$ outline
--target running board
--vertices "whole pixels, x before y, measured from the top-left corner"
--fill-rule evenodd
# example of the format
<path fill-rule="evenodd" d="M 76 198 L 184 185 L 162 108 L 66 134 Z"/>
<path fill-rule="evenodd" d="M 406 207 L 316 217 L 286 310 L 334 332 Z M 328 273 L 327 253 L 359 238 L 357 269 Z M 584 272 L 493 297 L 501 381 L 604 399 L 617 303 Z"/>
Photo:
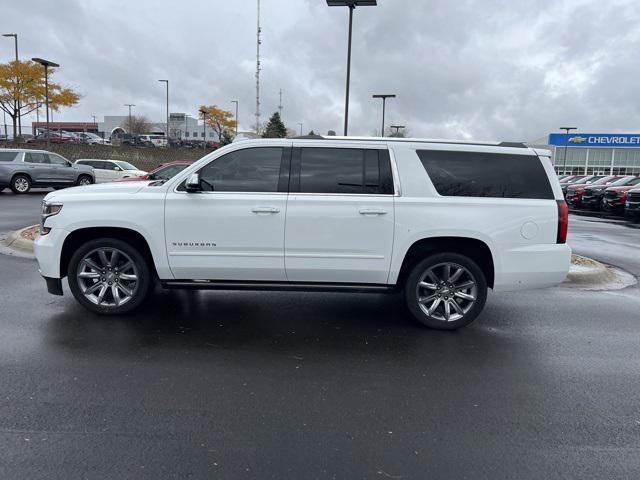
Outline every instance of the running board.
<path fill-rule="evenodd" d="M 242 290 L 265 291 L 291 291 L 322 292 L 343 292 L 366 293 L 384 293 L 396 290 L 396 285 L 372 284 L 310 283 L 298 282 L 253 282 L 231 281 L 199 280 L 176 280 L 174 281 L 161 281 L 162 287 L 168 289 L 193 289 L 216 290 Z"/>

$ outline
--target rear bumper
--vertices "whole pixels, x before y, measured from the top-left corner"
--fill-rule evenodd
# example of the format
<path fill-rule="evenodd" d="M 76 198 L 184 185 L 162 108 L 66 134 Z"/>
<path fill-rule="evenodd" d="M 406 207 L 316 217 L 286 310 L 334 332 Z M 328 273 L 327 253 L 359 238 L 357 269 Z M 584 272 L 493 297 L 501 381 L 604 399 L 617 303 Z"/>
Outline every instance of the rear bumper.
<path fill-rule="evenodd" d="M 529 289 L 543 288 L 558 285 L 564 281 L 569 270 L 571 259 L 571 248 L 566 244 L 543 244 L 517 248 L 506 251 L 501 257 L 500 270 L 495 272 L 494 291 L 511 291 Z"/>

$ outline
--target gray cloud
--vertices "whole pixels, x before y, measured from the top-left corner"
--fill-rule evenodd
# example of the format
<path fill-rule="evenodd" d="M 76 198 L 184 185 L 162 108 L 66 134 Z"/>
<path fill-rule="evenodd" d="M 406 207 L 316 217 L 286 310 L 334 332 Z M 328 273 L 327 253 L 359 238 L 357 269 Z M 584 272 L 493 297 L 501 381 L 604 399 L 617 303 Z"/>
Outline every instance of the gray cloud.
<path fill-rule="evenodd" d="M 504 0 L 380 0 L 377 8 L 362 7 L 355 11 L 351 99 L 350 134 L 370 135 L 379 127 L 381 104 L 371 99 L 372 93 L 396 93 L 399 98 L 388 101 L 388 123 L 408 124 L 414 136 L 532 141 L 568 122 L 586 131 L 637 131 L 640 120 L 634 93 L 640 68 L 634 58 L 640 46 L 639 13 L 633 0 L 598 1 L 594 0 L 513 2 Z M 19 33 L 21 58 L 46 57 L 62 64 L 55 79 L 82 92 L 81 104 L 55 115 L 60 120 L 88 120 L 94 115 L 125 114 L 124 103 L 136 103 L 136 112 L 160 120 L 164 115 L 164 89 L 157 79 L 171 79 L 171 110 L 195 113 L 201 103 L 215 103 L 232 110 L 231 99 L 240 99 L 240 122 L 245 129 L 252 125 L 255 106 L 255 0 L 187 0 L 172 2 L 146 0 L 95 2 L 84 1 L 4 0 L 1 29 Z M 342 131 L 346 52 L 347 8 L 328 8 L 323 0 L 262 0 L 263 45 L 262 98 L 263 119 L 277 109 L 279 88 L 284 90 L 284 121 L 294 129 L 302 121 L 306 129 Z M 11 60 L 14 51 L 9 39 L 0 38 L 0 61 Z"/>

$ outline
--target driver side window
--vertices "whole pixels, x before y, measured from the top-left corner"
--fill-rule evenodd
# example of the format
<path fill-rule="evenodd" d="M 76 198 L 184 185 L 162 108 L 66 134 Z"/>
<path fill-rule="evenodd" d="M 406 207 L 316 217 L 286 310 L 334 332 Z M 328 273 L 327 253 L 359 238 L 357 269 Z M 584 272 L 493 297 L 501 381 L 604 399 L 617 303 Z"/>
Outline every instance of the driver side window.
<path fill-rule="evenodd" d="M 212 161 L 199 171 L 202 191 L 253 192 L 277 192 L 284 148 L 279 147 L 258 147 L 234 151 Z"/>
<path fill-rule="evenodd" d="M 58 155 L 54 154 L 48 154 L 49 159 L 49 163 L 53 165 L 59 165 L 64 166 L 68 165 L 68 162 L 62 157 Z"/>

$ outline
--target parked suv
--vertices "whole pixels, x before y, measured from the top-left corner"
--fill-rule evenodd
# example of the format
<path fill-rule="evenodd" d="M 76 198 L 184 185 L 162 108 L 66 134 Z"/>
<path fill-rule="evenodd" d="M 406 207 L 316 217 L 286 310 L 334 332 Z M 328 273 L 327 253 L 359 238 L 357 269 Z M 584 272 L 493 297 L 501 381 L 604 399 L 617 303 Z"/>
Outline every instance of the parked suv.
<path fill-rule="evenodd" d="M 505 291 L 552 286 L 564 281 L 570 262 L 570 249 L 566 244 L 568 211 L 548 153 L 517 144 L 446 143 L 414 140 L 319 137 L 312 139 L 250 140 L 231 144 L 209 154 L 167 181 L 112 183 L 48 194 L 43 201 L 41 235 L 36 241 L 35 252 L 50 293 L 62 295 L 62 278 L 67 277 L 72 294 L 85 308 L 100 314 L 121 314 L 140 306 L 156 280 L 165 288 L 229 289 L 277 289 L 373 292 L 402 291 L 411 314 L 430 328 L 453 329 L 470 324 L 482 311 L 489 289 Z"/>
<path fill-rule="evenodd" d="M 636 218 L 640 217 L 640 188 L 636 187 L 627 193 L 627 198 L 625 208 L 625 216 L 632 217 Z"/>
<path fill-rule="evenodd" d="M 596 182 L 591 185 L 585 185 L 584 191 L 582 195 L 581 202 L 582 206 L 585 207 L 597 210 L 603 209 L 606 203 L 604 198 L 606 189 L 610 187 L 619 186 L 624 186 L 634 181 L 638 178 L 634 176 L 625 176 L 621 177 L 618 177 L 614 180 L 602 183 L 603 182 Z"/>
<path fill-rule="evenodd" d="M 27 194 L 32 187 L 66 187 L 76 185 L 88 185 L 95 182 L 93 169 L 88 166 L 74 164 L 58 154 L 40 150 L 0 149 L 0 191 L 6 187 L 10 187 L 15 194 Z"/>
<path fill-rule="evenodd" d="M 565 198 L 569 206 L 579 208 L 582 204 L 582 198 L 585 190 L 588 186 L 604 184 L 610 184 L 612 180 L 618 179 L 620 177 L 608 176 L 601 175 L 603 176 L 594 176 L 589 182 L 585 183 L 570 184 L 567 186 Z"/>
<path fill-rule="evenodd" d="M 96 183 L 102 183 L 135 176 L 146 175 L 147 172 L 141 170 L 129 163 L 124 161 L 118 160 L 90 159 L 81 159 L 74 162 L 79 165 L 86 165 L 91 166 L 94 170 L 96 181 Z"/>
<path fill-rule="evenodd" d="M 640 185 L 640 178 L 637 177 L 622 186 L 613 186 L 606 189 L 604 194 L 603 203 L 603 209 L 609 212 L 617 214 L 622 214 L 624 211 L 628 192 Z"/>

